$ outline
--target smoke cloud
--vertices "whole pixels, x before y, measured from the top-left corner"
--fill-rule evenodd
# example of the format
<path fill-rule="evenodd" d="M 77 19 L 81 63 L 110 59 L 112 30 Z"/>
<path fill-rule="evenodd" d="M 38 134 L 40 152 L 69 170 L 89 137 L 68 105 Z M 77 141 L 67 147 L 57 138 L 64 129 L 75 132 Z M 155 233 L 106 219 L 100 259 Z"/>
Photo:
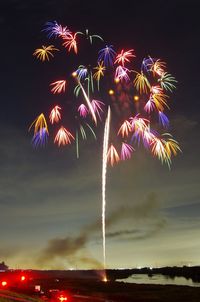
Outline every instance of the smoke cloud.
<path fill-rule="evenodd" d="M 11 258 L 15 256 L 16 256 L 16 253 L 17 255 L 20 251 L 19 247 L 15 246 L 10 247 L 0 248 L 0 258 L 2 259 L 6 259 Z"/>
<path fill-rule="evenodd" d="M 165 219 L 161 219 L 153 224 L 152 226 L 147 228 L 146 230 L 142 230 L 142 231 L 138 229 L 123 230 L 114 232 L 108 232 L 106 235 L 107 238 L 118 238 L 128 240 L 138 240 L 145 239 L 151 237 L 159 232 L 166 226 L 167 222 Z"/>
<path fill-rule="evenodd" d="M 47 242 L 47 246 L 41 251 L 36 261 L 38 265 L 43 266 L 47 266 L 57 259 L 66 259 L 67 263 L 73 264 L 79 262 L 88 263 L 91 267 L 102 268 L 102 264 L 87 253 L 86 254 L 85 250 L 87 243 L 91 240 L 91 236 L 101 231 L 101 223 L 102 222 L 98 221 L 86 226 L 76 237 L 56 238 L 52 239 Z M 106 220 L 106 224 L 107 230 L 122 220 L 129 219 L 134 219 L 134 222 L 142 219 L 146 219 L 154 217 L 158 215 L 159 203 L 155 193 L 150 193 L 147 197 L 143 202 L 139 204 L 132 207 L 126 207 L 124 206 L 119 208 L 108 216 Z M 129 240 L 139 240 L 144 239 L 155 234 L 165 226 L 166 222 L 164 219 L 156 220 L 151 227 L 152 228 L 142 231 L 139 229 L 122 230 L 113 232 L 109 232 L 105 235 L 109 238 L 123 237 Z"/>

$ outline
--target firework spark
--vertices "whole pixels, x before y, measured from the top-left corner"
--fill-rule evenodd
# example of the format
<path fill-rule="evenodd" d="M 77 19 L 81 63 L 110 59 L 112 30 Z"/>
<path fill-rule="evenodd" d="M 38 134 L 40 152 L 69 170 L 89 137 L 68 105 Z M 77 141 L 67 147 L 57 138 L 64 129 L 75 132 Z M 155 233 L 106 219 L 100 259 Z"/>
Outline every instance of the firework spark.
<path fill-rule="evenodd" d="M 60 121 L 61 117 L 61 112 L 60 114 L 61 106 L 60 108 L 57 104 L 51 111 L 49 117 L 51 124 L 58 123 Z"/>
<path fill-rule="evenodd" d="M 166 63 L 161 61 L 162 60 L 158 59 L 152 64 L 151 68 L 151 72 L 152 70 L 154 77 L 157 73 L 157 75 L 162 76 L 162 75 L 165 71 L 166 65 Z"/>
<path fill-rule="evenodd" d="M 84 79 L 86 78 L 88 74 L 88 70 L 87 67 L 83 66 L 85 65 L 80 65 L 76 71 L 76 74 L 79 78 L 79 80 Z"/>
<path fill-rule="evenodd" d="M 51 91 L 53 94 L 57 94 L 65 92 L 66 84 L 66 80 L 61 80 L 54 82 L 49 85 L 54 87 L 51 89 Z"/>
<path fill-rule="evenodd" d="M 40 48 L 36 49 L 34 53 L 33 52 L 33 56 L 35 56 L 40 60 L 44 62 L 45 60 L 49 61 L 50 57 L 54 57 L 53 52 L 54 51 L 59 51 L 59 49 L 55 48 L 54 45 L 52 45 L 46 46 L 42 45 L 42 48 Z"/>
<path fill-rule="evenodd" d="M 93 78 L 97 80 L 98 89 L 99 91 L 99 83 L 102 76 L 103 78 L 104 74 L 104 73 L 106 69 L 104 65 L 104 64 L 103 60 L 102 62 L 98 62 L 98 66 L 94 67 L 95 70 L 98 70 L 93 74 Z"/>
<path fill-rule="evenodd" d="M 109 163 L 110 161 L 111 166 L 113 167 L 116 162 L 117 164 L 120 160 L 120 158 L 116 149 L 113 145 L 112 143 L 108 150 L 107 159 Z"/>
<path fill-rule="evenodd" d="M 45 127 L 43 128 L 35 134 L 34 135 L 32 139 L 32 143 L 34 146 L 36 148 L 40 146 L 42 146 L 42 147 L 46 145 L 49 133 L 48 132 L 46 128 Z"/>
<path fill-rule="evenodd" d="M 78 84 L 80 88 L 81 89 L 84 96 L 86 102 L 88 106 L 90 112 L 96 125 L 97 125 L 97 119 L 95 113 L 95 112 L 91 103 L 85 90 L 83 87 L 83 86 L 78 78 L 77 76 L 77 78 Z"/>
<path fill-rule="evenodd" d="M 118 135 L 120 134 L 123 138 L 125 137 L 129 137 L 128 136 L 132 129 L 131 123 L 127 120 L 125 120 L 121 126 L 118 131 Z"/>
<path fill-rule="evenodd" d="M 48 38 L 55 37 L 60 37 L 58 36 L 64 37 L 68 36 L 72 34 L 70 30 L 68 29 L 66 28 L 68 27 L 62 27 L 64 26 L 60 25 L 55 21 L 51 22 L 46 22 L 45 26 L 43 30 L 43 31 L 47 33 Z"/>
<path fill-rule="evenodd" d="M 62 36 L 64 41 L 63 45 L 68 51 L 69 53 L 72 49 L 75 53 L 76 55 L 78 51 L 76 38 L 77 34 L 76 32 L 74 35 L 72 34 Z"/>
<path fill-rule="evenodd" d="M 83 104 L 82 104 L 78 107 L 78 111 L 81 117 L 85 118 L 88 114 L 88 111 L 87 107 Z"/>
<path fill-rule="evenodd" d="M 137 72 L 134 82 L 134 84 L 136 88 L 140 93 L 141 94 L 143 93 L 148 94 L 148 93 L 151 88 L 151 86 L 147 78 L 143 73 L 144 72 L 139 73 Z"/>
<path fill-rule="evenodd" d="M 164 128 L 168 128 L 169 126 L 169 120 L 167 116 L 161 111 L 157 112 L 159 113 L 159 122 Z"/>
<path fill-rule="evenodd" d="M 173 84 L 177 82 L 175 78 L 170 74 L 166 72 L 164 72 L 163 74 L 162 72 L 160 79 L 158 79 L 158 82 L 160 82 L 161 87 L 167 91 L 173 92 L 172 91 L 177 87 Z"/>
<path fill-rule="evenodd" d="M 115 75 L 115 77 L 116 81 L 121 80 L 125 80 L 126 82 L 130 81 L 130 78 L 128 74 L 129 71 L 130 70 L 120 65 L 116 68 Z"/>
<path fill-rule="evenodd" d="M 116 55 L 116 53 L 113 49 L 113 48 L 112 44 L 111 46 L 107 46 L 99 51 L 99 54 L 98 61 L 102 61 L 103 59 L 103 61 L 106 67 L 107 66 L 113 66 L 113 62 Z"/>
<path fill-rule="evenodd" d="M 105 104 L 103 102 L 96 100 L 93 99 L 91 102 L 91 104 L 94 110 L 95 114 L 97 114 L 100 120 L 101 120 L 101 113 L 103 113 L 103 109 L 102 108 Z"/>
<path fill-rule="evenodd" d="M 46 129 L 46 133 L 48 133 L 48 127 L 45 117 L 43 113 L 41 113 L 33 122 L 30 126 L 29 128 L 29 132 L 30 130 L 34 125 L 34 135 L 38 135 L 38 132 L 42 137 L 42 133 L 44 132 L 44 129 Z"/>
<path fill-rule="evenodd" d="M 123 142 L 122 144 L 121 151 L 121 160 L 126 160 L 131 158 L 132 153 L 135 149 L 129 144 Z"/>
<path fill-rule="evenodd" d="M 121 53 L 119 53 L 116 57 L 116 59 L 114 63 L 122 64 L 123 67 L 125 63 L 126 62 L 130 62 L 130 59 L 128 58 L 135 57 L 134 53 L 133 55 L 134 50 L 132 49 L 127 51 L 122 50 Z"/>
<path fill-rule="evenodd" d="M 103 41 L 103 38 L 101 36 L 94 34 L 90 35 L 92 34 L 90 34 L 88 28 L 87 30 L 86 28 L 85 33 L 81 32 L 77 32 L 77 34 L 85 35 L 86 36 L 86 40 L 87 38 L 90 42 L 91 45 L 92 43 L 94 38 L 95 39 L 101 39 L 99 40 Z"/>
<path fill-rule="evenodd" d="M 62 125 L 61 127 L 58 131 L 55 137 L 54 142 L 55 143 L 59 144 L 57 145 L 59 146 L 63 145 L 64 146 L 68 144 L 71 144 L 71 140 L 75 140 L 74 136 L 65 128 Z"/>

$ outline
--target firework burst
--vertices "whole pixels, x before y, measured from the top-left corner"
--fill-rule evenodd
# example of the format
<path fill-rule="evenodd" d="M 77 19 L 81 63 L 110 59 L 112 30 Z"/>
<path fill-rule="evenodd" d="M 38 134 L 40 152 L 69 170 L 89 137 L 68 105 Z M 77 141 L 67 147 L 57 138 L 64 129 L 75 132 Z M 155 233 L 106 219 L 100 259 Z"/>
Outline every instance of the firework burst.
<path fill-rule="evenodd" d="M 66 26 L 61 25 L 55 21 L 46 23 L 43 30 L 49 38 L 53 38 L 61 41 L 62 48 L 71 61 L 75 58 L 74 71 L 67 74 L 65 69 L 66 77 L 62 80 L 55 81 L 50 84 L 52 94 L 61 97 L 65 95 L 64 104 L 69 103 L 70 109 L 65 110 L 63 104 L 61 117 L 61 107 L 57 105 L 50 111 L 49 120 L 51 127 L 60 126 L 53 141 L 58 147 L 70 145 L 75 141 L 77 158 L 79 157 L 79 139 L 86 140 L 88 136 L 87 131 L 96 139 L 94 128 L 104 123 L 103 153 L 102 166 L 102 227 L 104 268 L 106 268 L 105 225 L 106 193 L 106 177 L 108 164 L 113 166 L 121 161 L 130 159 L 138 144 L 142 144 L 155 157 L 170 167 L 172 162 L 172 157 L 181 151 L 177 141 L 170 134 L 165 132 L 169 125 L 169 119 L 165 113 L 170 108 L 169 104 L 170 94 L 175 88 L 176 80 L 167 70 L 166 63 L 160 59 L 149 57 L 144 58 L 138 70 L 132 65 L 137 63 L 134 49 L 126 50 L 122 49 L 118 54 L 111 45 L 94 51 L 98 56 L 95 61 L 88 64 L 79 60 L 79 54 L 81 50 L 81 42 L 84 37 L 91 48 L 95 46 L 95 42 L 102 43 L 104 38 L 96 34 L 91 34 L 89 30 L 73 32 Z M 36 147 L 46 145 L 49 134 L 48 123 L 43 112 L 34 120 L 29 129 L 35 128 L 32 142 Z M 44 46 L 35 50 L 33 55 L 42 62 L 54 57 L 54 52 L 59 50 L 54 45 Z M 63 126 L 63 117 L 65 121 L 72 120 L 69 125 Z M 88 54 L 86 49 L 86 58 Z"/>

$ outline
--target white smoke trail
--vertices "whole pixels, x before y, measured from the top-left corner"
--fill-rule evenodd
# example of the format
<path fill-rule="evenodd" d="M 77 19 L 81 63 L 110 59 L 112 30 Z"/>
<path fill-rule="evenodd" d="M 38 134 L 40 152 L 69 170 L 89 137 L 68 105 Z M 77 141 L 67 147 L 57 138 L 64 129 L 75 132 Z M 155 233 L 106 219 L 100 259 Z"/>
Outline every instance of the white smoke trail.
<path fill-rule="evenodd" d="M 110 107 L 108 107 L 107 117 L 105 123 L 104 133 L 103 146 L 103 151 L 102 170 L 102 226 L 103 246 L 103 254 L 104 266 L 104 270 L 106 267 L 106 251 L 105 232 L 105 220 L 106 200 L 106 182 L 107 162 L 107 158 L 109 139 L 110 128 L 111 112 Z"/>

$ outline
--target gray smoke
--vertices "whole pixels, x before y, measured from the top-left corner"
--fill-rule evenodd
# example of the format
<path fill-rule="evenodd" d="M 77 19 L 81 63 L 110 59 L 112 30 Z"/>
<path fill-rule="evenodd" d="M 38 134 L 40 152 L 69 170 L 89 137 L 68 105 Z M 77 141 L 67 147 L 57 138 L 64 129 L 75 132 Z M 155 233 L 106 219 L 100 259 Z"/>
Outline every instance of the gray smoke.
<path fill-rule="evenodd" d="M 3 259 L 11 258 L 15 256 L 20 252 L 20 248 L 16 246 L 14 246 L 10 247 L 0 248 L 0 258 Z"/>
<path fill-rule="evenodd" d="M 75 237 L 55 238 L 48 241 L 47 245 L 44 249 L 40 251 L 40 254 L 37 260 L 37 264 L 41 266 L 48 265 L 57 259 L 66 259 L 69 263 L 73 264 L 79 262 L 86 262 L 93 266 L 102 267 L 101 263 L 100 263 L 95 259 L 93 257 L 85 256 L 85 248 L 92 235 L 101 232 L 101 221 L 98 221 L 84 227 L 81 232 Z M 107 231 L 113 226 L 119 222 L 126 219 L 134 219 L 134 222 L 158 216 L 159 203 L 156 197 L 156 193 L 152 193 L 147 196 L 145 201 L 139 204 L 132 207 L 126 207 L 124 206 L 119 208 L 108 216 L 106 220 L 106 225 Z M 115 238 L 119 237 L 128 236 L 129 240 L 137 240 L 146 238 L 153 235 L 163 228 L 166 223 L 166 221 L 162 219 L 158 220 L 156 217 L 156 221 L 150 229 L 142 232 L 136 229 L 128 230 L 122 230 L 114 232 L 107 233 L 106 236 L 111 238 Z"/>
<path fill-rule="evenodd" d="M 135 240 L 139 240 L 148 238 L 153 236 L 159 232 L 166 226 L 167 222 L 165 219 L 160 219 L 160 220 L 156 222 L 152 225 L 148 227 L 149 228 L 145 230 L 135 229 L 124 230 L 113 232 L 108 232 L 106 235 L 107 238 L 115 239 L 115 238 L 119 239 L 131 240 L 129 241 Z"/>

